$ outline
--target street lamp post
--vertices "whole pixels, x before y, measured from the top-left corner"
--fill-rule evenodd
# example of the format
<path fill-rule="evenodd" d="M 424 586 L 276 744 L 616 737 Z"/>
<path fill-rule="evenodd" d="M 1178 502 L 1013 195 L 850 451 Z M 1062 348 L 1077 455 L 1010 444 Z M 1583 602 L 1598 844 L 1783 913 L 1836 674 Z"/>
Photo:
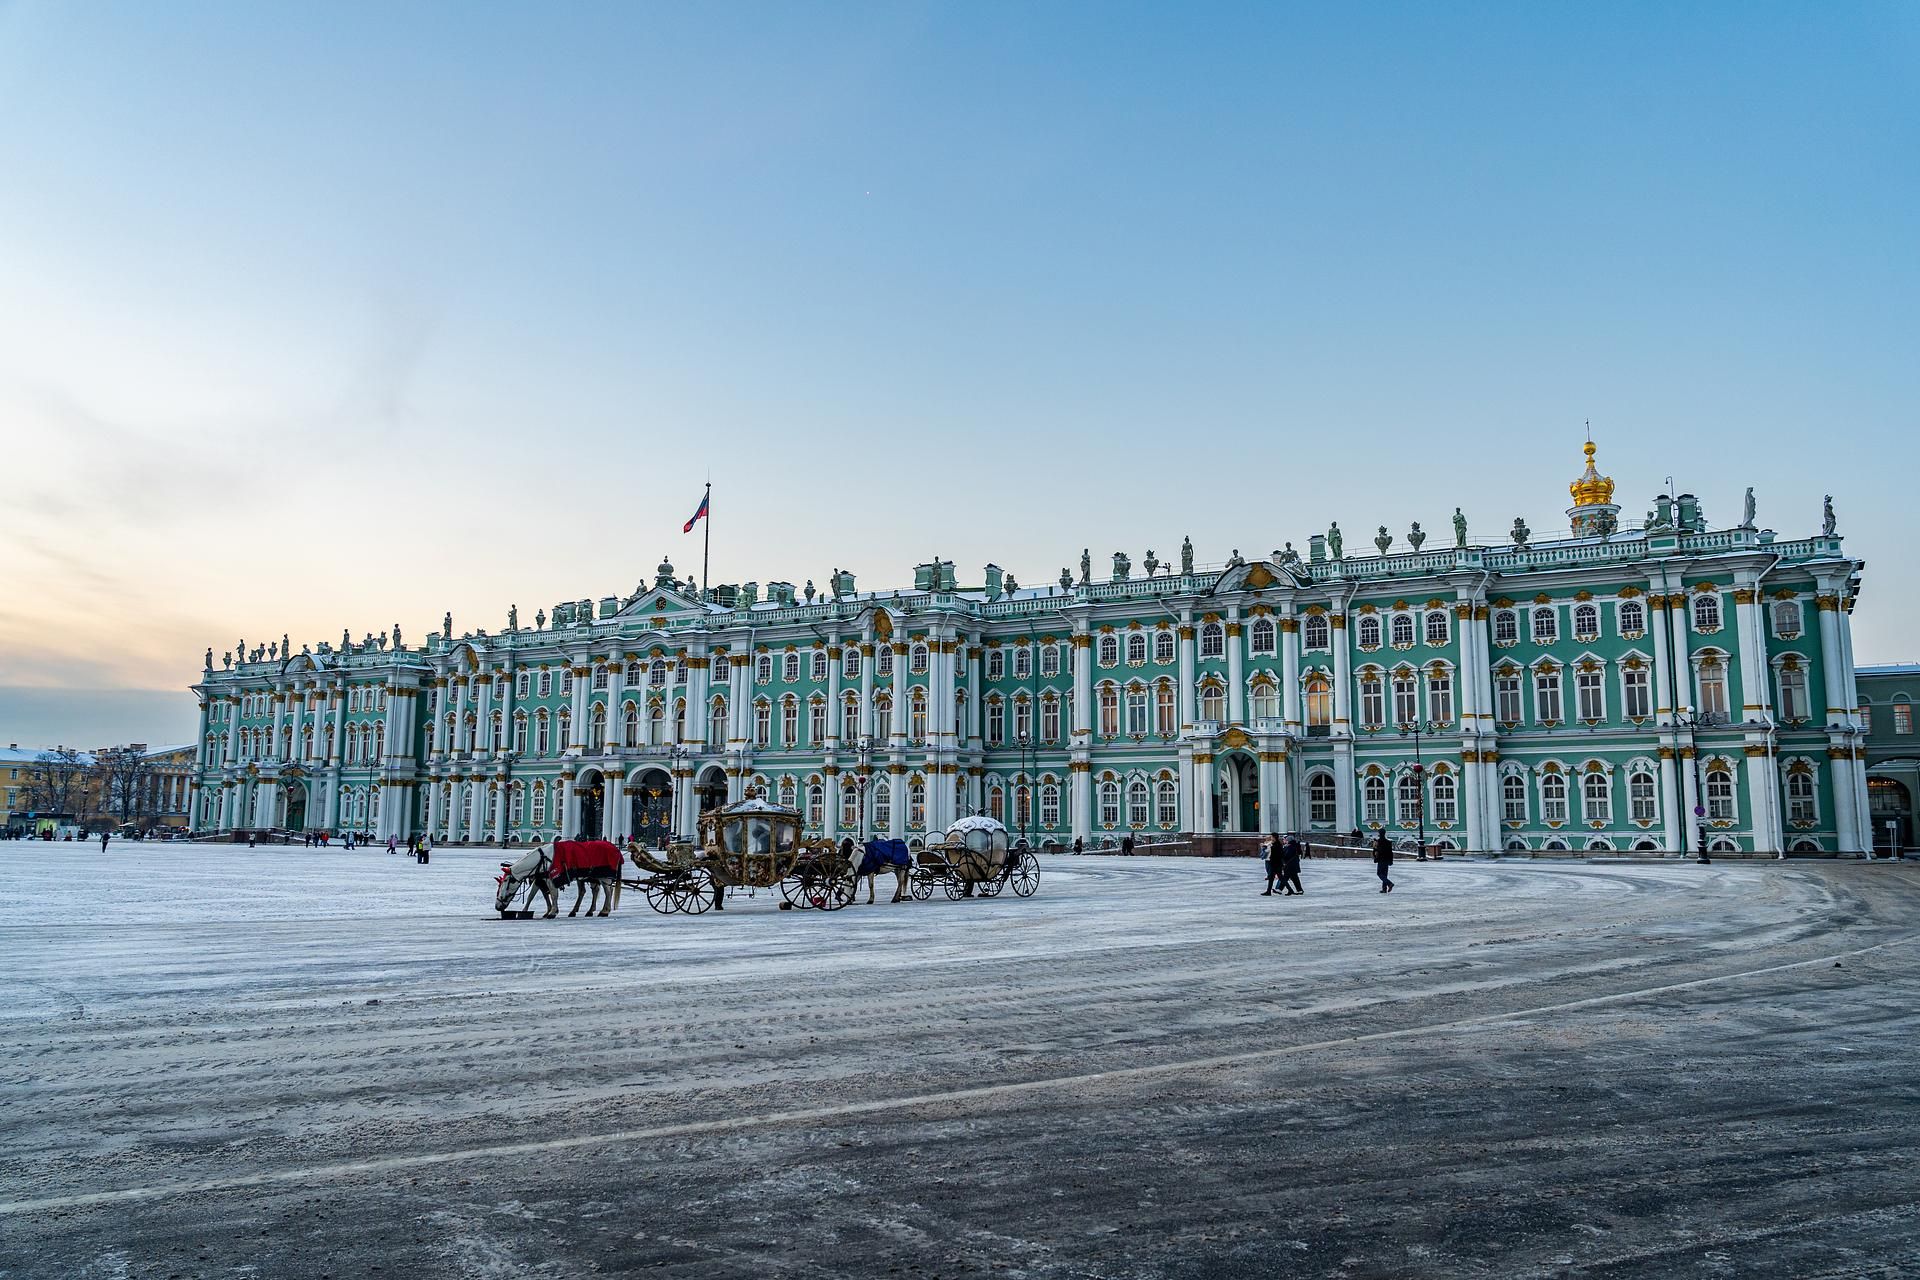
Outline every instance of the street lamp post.
<path fill-rule="evenodd" d="M 1421 722 L 1417 720 L 1399 725 L 1399 732 L 1402 737 L 1411 737 L 1414 746 L 1415 760 L 1413 771 L 1416 782 L 1416 812 L 1418 827 L 1418 848 L 1417 861 L 1428 861 L 1424 820 L 1425 816 L 1425 790 L 1424 767 L 1421 744 L 1423 733 L 1429 735 L 1440 732 L 1444 726 L 1438 721 Z M 1439 860 L 1440 856 L 1436 850 L 1433 860 Z"/>

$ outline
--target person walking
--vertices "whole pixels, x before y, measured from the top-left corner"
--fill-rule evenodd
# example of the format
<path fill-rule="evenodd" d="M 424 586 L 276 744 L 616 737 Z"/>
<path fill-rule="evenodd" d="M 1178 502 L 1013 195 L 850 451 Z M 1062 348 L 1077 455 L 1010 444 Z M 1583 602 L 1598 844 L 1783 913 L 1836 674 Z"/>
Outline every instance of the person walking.
<path fill-rule="evenodd" d="M 101 841 L 101 849 L 103 854 L 107 851 L 110 835 L 109 831 L 103 829 L 100 839 Z"/>
<path fill-rule="evenodd" d="M 1372 852 L 1377 874 L 1381 882 L 1381 893 L 1390 893 L 1394 886 L 1389 874 L 1393 859 L 1393 852 L 1391 844 L 1383 830 L 1376 835 L 1372 848 Z"/>
<path fill-rule="evenodd" d="M 396 836 L 390 834 L 387 843 L 387 851 L 390 856 L 394 855 L 397 850 L 397 840 Z"/>
<path fill-rule="evenodd" d="M 1287 895 L 1303 895 L 1304 889 L 1300 878 L 1301 862 L 1301 845 L 1296 837 L 1289 835 L 1281 844 L 1282 887 Z"/>
<path fill-rule="evenodd" d="M 1269 896 L 1273 894 L 1276 881 L 1281 878 L 1283 865 L 1282 840 L 1279 834 L 1275 833 L 1270 838 L 1264 851 L 1264 857 L 1266 876 L 1266 884 L 1260 896 Z"/>

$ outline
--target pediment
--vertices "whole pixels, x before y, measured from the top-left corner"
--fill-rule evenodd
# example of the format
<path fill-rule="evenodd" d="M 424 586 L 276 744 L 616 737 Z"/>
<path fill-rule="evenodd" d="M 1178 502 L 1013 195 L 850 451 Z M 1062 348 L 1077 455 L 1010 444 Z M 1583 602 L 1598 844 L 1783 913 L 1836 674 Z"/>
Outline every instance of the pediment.
<path fill-rule="evenodd" d="M 1217 580 L 1212 590 L 1216 594 L 1233 591 L 1249 590 L 1290 589 L 1309 585 L 1309 579 L 1303 566 L 1297 563 L 1286 563 L 1267 560 L 1255 560 L 1228 568 Z"/>
<path fill-rule="evenodd" d="M 623 619 L 664 620 L 688 613 L 700 613 L 705 612 L 698 601 L 683 593 L 669 588 L 656 586 L 627 601 L 616 616 Z"/>

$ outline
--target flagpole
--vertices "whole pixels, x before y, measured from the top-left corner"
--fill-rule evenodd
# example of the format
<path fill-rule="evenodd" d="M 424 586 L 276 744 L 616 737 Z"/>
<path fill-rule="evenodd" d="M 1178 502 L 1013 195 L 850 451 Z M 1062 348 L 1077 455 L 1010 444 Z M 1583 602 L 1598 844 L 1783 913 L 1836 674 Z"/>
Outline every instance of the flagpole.
<path fill-rule="evenodd" d="M 701 583 L 703 605 L 710 598 L 708 591 L 708 570 L 710 551 L 711 517 L 710 499 L 711 483 L 707 482 L 703 505 L 707 511 L 703 522 L 705 526 L 703 533 L 703 569 Z"/>

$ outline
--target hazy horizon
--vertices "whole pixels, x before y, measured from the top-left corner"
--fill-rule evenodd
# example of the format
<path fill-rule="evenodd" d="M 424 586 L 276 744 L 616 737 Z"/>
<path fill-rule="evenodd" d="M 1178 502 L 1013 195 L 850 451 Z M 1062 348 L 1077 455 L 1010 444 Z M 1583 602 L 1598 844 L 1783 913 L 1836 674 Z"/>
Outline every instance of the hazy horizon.
<path fill-rule="evenodd" d="M 1725 527 L 1753 485 L 1762 526 L 1805 537 L 1832 492 L 1848 551 L 1869 562 L 1854 631 L 1861 664 L 1915 658 L 1897 601 L 1920 594 L 1920 570 L 1902 553 L 1920 377 L 1920 178 L 1920 10 L 1898 4 L 1798 9 L 1621 7 L 1597 13 L 1510 6 L 1347 10 L 1103 5 L 583 6 L 88 7 L 0 2 L 0 424 L 8 466 L 0 517 L 0 741 L 190 741 L 201 655 L 289 635 L 295 647 L 400 626 L 418 641 L 451 609 L 459 632 L 649 581 L 661 555 L 698 574 L 700 539 L 680 527 L 713 479 L 713 581 L 825 580 L 837 566 L 889 588 L 937 552 L 974 580 L 989 559 L 1040 585 L 1081 552 L 1173 555 L 1189 534 L 1203 563 L 1305 541 L 1337 519 L 1353 549 L 1417 520 L 1441 543 L 1461 505 L 1479 542 L 1561 527 L 1588 420 L 1628 520 L 1673 478 Z"/>

